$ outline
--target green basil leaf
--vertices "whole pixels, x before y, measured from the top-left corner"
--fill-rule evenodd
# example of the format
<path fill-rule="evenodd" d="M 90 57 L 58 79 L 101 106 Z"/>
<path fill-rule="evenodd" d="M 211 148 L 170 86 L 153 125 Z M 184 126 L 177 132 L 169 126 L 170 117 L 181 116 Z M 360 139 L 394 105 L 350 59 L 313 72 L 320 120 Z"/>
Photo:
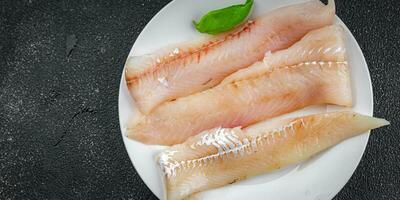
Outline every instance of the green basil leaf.
<path fill-rule="evenodd" d="M 245 20 L 248 15 L 249 14 L 253 4 L 253 0 L 248 0 L 243 4 L 230 6 L 225 8 L 220 9 L 211 11 L 202 17 L 198 23 L 193 20 L 193 23 L 198 31 L 202 33 L 215 34 L 228 31 L 232 29 Z"/>

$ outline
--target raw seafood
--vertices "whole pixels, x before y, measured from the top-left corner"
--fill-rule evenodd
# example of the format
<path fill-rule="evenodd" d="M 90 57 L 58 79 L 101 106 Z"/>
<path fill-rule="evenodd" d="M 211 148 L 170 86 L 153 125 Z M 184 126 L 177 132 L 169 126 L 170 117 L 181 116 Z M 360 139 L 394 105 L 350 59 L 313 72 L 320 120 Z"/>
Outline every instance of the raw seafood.
<path fill-rule="evenodd" d="M 226 128 L 217 128 L 206 131 L 189 139 L 185 143 L 174 146 L 159 154 L 158 161 L 166 177 L 167 200 L 177 200 L 185 198 L 192 194 L 206 190 L 219 187 L 260 174 L 272 171 L 307 159 L 319 152 L 344 140 L 372 129 L 390 124 L 386 120 L 362 115 L 352 112 L 338 112 L 334 113 L 319 114 L 284 120 L 272 125 L 267 125 L 262 129 L 258 127 L 256 131 L 250 127 L 245 129 L 238 127 L 232 129 Z"/>
<path fill-rule="evenodd" d="M 271 69 L 271 67 L 277 68 L 282 67 L 295 65 L 304 62 L 313 62 L 311 61 L 328 62 L 332 61 L 339 62 L 346 62 L 346 53 L 343 32 L 343 28 L 339 25 L 332 25 L 311 31 L 298 42 L 287 49 L 278 51 L 274 53 L 267 52 L 264 58 L 263 62 L 258 62 L 247 68 L 242 69 L 225 78 L 222 82 L 223 84 L 250 78 L 262 74 Z"/>
<path fill-rule="evenodd" d="M 253 123 L 299 109 L 309 105 L 322 104 L 326 103 L 347 106 L 352 106 L 352 101 L 349 74 L 347 64 L 344 60 L 344 47 L 341 28 L 336 26 L 329 26 L 309 33 L 297 44 L 283 51 L 267 56 L 265 63 L 257 63 L 251 67 L 238 72 L 229 77 L 221 84 L 211 89 L 172 101 L 164 103 L 147 116 L 142 116 L 128 125 L 127 133 L 129 137 L 144 143 L 170 145 L 181 143 L 190 137 L 202 131 L 221 126 L 227 128 L 239 126 L 245 127 Z M 285 57 L 286 53 L 290 55 L 289 59 L 294 61 L 274 62 L 281 56 Z M 269 57 L 277 66 L 269 66 Z M 297 49 L 301 49 L 298 54 L 292 55 Z M 322 49 L 317 53 L 313 54 L 314 49 Z"/>
<path fill-rule="evenodd" d="M 131 57 L 127 59 L 125 76 L 129 90 L 135 100 L 137 106 L 143 113 L 148 114 L 158 105 L 163 102 L 168 101 L 204 90 L 216 85 L 225 77 L 239 69 L 244 68 L 263 58 L 265 52 L 285 49 L 297 41 L 311 30 L 332 24 L 335 12 L 334 1 L 330 0 L 329 6 L 325 5 L 319 1 L 314 1 L 280 8 L 248 22 L 247 24 L 228 34 L 211 38 L 203 42 L 185 43 L 159 50 L 153 54 L 136 57 Z"/>

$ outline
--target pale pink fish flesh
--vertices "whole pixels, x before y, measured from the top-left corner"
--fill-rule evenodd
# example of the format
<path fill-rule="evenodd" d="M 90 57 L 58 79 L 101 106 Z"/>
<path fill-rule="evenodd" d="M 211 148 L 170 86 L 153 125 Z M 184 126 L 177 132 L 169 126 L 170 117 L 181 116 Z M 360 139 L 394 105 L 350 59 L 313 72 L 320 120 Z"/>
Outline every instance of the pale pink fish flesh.
<path fill-rule="evenodd" d="M 311 30 L 332 24 L 335 13 L 334 2 L 330 0 L 328 7 L 319 1 L 315 1 L 283 7 L 270 12 L 249 22 L 230 33 L 210 38 L 205 41 L 185 43 L 163 49 L 152 54 L 127 58 L 125 77 L 130 91 L 140 111 L 147 114 L 162 102 L 169 101 L 207 89 L 220 83 L 223 78 L 239 69 L 244 68 L 262 59 L 265 53 L 287 48 L 298 40 Z"/>
<path fill-rule="evenodd" d="M 332 25 L 317 29 L 308 33 L 298 42 L 293 45 L 288 49 L 277 51 L 273 53 L 267 52 L 264 58 L 263 62 L 258 62 L 247 68 L 241 69 L 227 77 L 222 82 L 222 84 L 229 83 L 233 81 L 238 81 L 242 79 L 248 79 L 254 76 L 258 76 L 263 73 L 272 69 L 282 67 L 294 65 L 304 62 L 328 62 L 332 61 L 339 62 L 346 62 L 346 53 L 343 29 L 340 25 Z"/>
<path fill-rule="evenodd" d="M 254 65 L 257 70 L 252 67 L 239 71 L 227 78 L 229 80 L 211 89 L 185 97 L 180 98 L 175 101 L 165 103 L 161 105 L 148 115 L 142 116 L 128 125 L 127 133 L 129 137 L 142 142 L 152 144 L 172 145 L 184 142 L 189 137 L 214 127 L 232 127 L 241 126 L 245 127 L 254 123 L 311 105 L 324 104 L 333 104 L 347 106 L 352 106 L 351 87 L 349 73 L 343 50 L 328 56 L 325 54 L 309 56 L 299 56 L 305 59 L 299 59 L 297 55 L 293 55 L 295 65 L 285 66 L 278 63 L 276 67 L 264 67 L 269 70 L 263 70 L 263 65 L 267 66 L 268 60 Z M 321 46 L 327 48 L 343 46 L 343 40 L 338 38 L 342 37 L 341 28 L 334 26 L 330 26 L 311 32 L 297 44 L 301 44 L 307 41 L 304 50 L 317 49 Z M 300 46 L 295 45 L 285 51 L 290 54 Z M 285 52 L 278 52 L 269 56 L 273 58 L 282 56 Z M 315 37 L 318 41 L 322 39 L 327 43 L 313 41 L 311 36 Z M 307 44 L 312 42 L 316 46 L 311 46 Z M 331 34 L 325 34 L 327 30 Z"/>
<path fill-rule="evenodd" d="M 254 176 L 273 171 L 303 161 L 324 150 L 348 138 L 364 133 L 368 130 L 388 125 L 388 121 L 351 112 L 338 112 L 334 113 L 319 114 L 283 120 L 273 126 L 263 125 L 254 131 L 251 127 L 243 129 L 239 127 L 233 128 L 217 128 L 206 131 L 189 139 L 185 142 L 171 147 L 159 154 L 158 162 L 165 176 L 167 200 L 180 200 L 202 191 L 220 187 Z"/>

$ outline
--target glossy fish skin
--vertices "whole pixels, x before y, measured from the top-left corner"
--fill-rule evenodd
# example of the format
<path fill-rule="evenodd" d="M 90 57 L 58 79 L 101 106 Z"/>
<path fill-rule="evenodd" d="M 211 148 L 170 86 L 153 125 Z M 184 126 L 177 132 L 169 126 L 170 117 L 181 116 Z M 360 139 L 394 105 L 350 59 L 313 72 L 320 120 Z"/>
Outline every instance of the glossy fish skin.
<path fill-rule="evenodd" d="M 205 41 L 188 43 L 166 48 L 149 55 L 127 58 L 125 77 L 130 91 L 140 111 L 145 114 L 149 113 L 158 105 L 163 102 L 172 100 L 204 90 L 216 85 L 221 82 L 223 78 L 239 69 L 244 68 L 263 58 L 266 51 L 272 52 L 289 47 L 311 30 L 332 24 L 335 12 L 333 0 L 331 0 L 330 5 L 327 6 L 318 1 L 314 1 L 280 8 L 261 16 L 232 32 L 224 35 L 210 38 Z"/>
<path fill-rule="evenodd" d="M 157 108 L 150 114 L 142 117 L 138 120 L 129 124 L 127 136 L 145 143 L 170 145 L 184 142 L 189 137 L 202 131 L 221 126 L 226 127 L 247 126 L 253 123 L 311 105 L 327 103 L 348 106 L 352 104 L 350 80 L 346 61 L 342 30 L 340 26 L 329 26 L 308 33 L 305 37 L 288 49 L 267 55 L 263 62 L 258 62 L 248 68 L 240 70 L 226 78 L 220 85 L 202 92 L 178 99 L 172 102 L 167 102 Z"/>
<path fill-rule="evenodd" d="M 352 112 L 337 112 L 333 113 L 319 114 L 284 120 L 273 126 L 265 125 L 264 129 L 257 128 L 258 132 L 248 128 L 243 129 L 239 127 L 231 129 L 225 128 L 218 128 L 206 131 L 189 139 L 184 143 L 170 147 L 158 156 L 158 162 L 165 175 L 168 200 L 179 200 L 199 192 L 219 187 L 260 174 L 270 172 L 292 164 L 298 163 L 346 139 L 363 133 L 369 130 L 390 124 L 386 120 L 362 115 Z"/>

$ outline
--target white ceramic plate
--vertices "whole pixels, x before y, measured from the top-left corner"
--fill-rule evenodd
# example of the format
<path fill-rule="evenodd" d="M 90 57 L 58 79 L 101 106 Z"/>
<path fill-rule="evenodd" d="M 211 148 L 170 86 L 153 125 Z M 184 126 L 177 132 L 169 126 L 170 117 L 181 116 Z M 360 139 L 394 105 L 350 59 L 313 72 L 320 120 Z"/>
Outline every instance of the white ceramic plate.
<path fill-rule="evenodd" d="M 339 192 L 354 172 L 361 158 L 367 143 L 369 134 L 365 134 L 347 140 L 303 163 L 272 173 L 259 176 L 221 188 L 205 192 L 198 195 L 198 199 L 227 199 L 231 200 L 238 199 L 250 199 L 255 200 L 259 199 L 300 200 L 310 199 L 314 200 L 331 199 Z M 129 55 L 139 55 L 151 52 L 168 44 L 190 40 L 201 36 L 192 27 L 192 20 L 197 19 L 203 14 L 210 10 L 244 2 L 244 0 L 174 0 L 162 9 L 147 25 L 140 34 L 132 48 Z M 349 64 L 351 72 L 354 106 L 349 109 L 363 114 L 372 115 L 373 111 L 373 93 L 368 68 L 362 53 L 354 37 L 340 19 L 336 18 L 336 24 L 340 24 L 345 28 L 346 44 Z M 159 171 L 154 158 L 163 147 L 146 145 L 130 140 L 123 136 L 124 143 L 133 165 L 145 183 L 157 197 L 162 199 L 164 195 Z M 124 135 L 124 127 L 130 117 L 135 115 L 136 110 L 127 89 L 125 79 L 122 75 L 119 94 L 119 116 L 122 134 Z M 256 16 L 276 8 L 290 4 L 303 2 L 300 0 L 256 0 L 251 16 Z M 293 116 L 344 109 L 340 107 L 330 106 L 313 106 L 281 117 Z"/>

